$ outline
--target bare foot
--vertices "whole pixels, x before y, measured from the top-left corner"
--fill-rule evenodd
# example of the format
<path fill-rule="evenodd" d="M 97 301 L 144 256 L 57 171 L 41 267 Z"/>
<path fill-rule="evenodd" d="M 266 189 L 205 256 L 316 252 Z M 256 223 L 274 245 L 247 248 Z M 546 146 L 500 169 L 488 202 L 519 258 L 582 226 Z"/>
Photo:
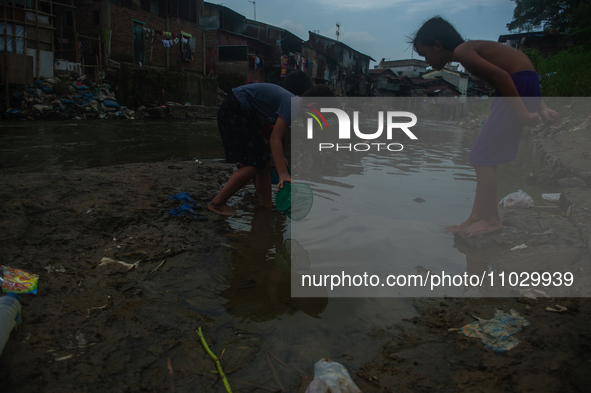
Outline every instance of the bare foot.
<path fill-rule="evenodd" d="M 227 216 L 234 216 L 238 214 L 237 212 L 226 204 L 225 203 L 220 205 L 211 203 L 209 203 L 207 207 L 209 211 L 222 215 Z"/>
<path fill-rule="evenodd" d="M 501 222 L 497 223 L 493 223 L 483 220 L 478 221 L 478 222 L 471 225 L 458 233 L 461 236 L 469 237 L 473 237 L 481 235 L 494 234 L 502 232 L 503 226 Z"/>
<path fill-rule="evenodd" d="M 466 228 L 478 222 L 479 220 L 468 218 L 467 220 L 462 223 L 458 225 L 454 225 L 445 227 L 446 231 L 454 234 L 459 233 L 465 229 Z"/>

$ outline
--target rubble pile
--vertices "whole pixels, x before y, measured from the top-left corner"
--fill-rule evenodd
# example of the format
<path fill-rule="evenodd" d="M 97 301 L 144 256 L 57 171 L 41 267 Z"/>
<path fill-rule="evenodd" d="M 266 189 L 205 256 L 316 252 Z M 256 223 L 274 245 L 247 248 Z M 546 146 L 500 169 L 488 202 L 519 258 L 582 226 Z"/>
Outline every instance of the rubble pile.
<path fill-rule="evenodd" d="M 13 94 L 10 102 L 17 107 L 10 108 L 2 115 L 3 119 L 33 120 L 38 119 L 56 120 L 105 119 L 135 119 L 135 111 L 119 105 L 109 85 L 105 84 L 99 85 L 80 76 L 75 77 L 63 75 L 43 79 L 31 85 L 25 85 L 24 90 Z"/>

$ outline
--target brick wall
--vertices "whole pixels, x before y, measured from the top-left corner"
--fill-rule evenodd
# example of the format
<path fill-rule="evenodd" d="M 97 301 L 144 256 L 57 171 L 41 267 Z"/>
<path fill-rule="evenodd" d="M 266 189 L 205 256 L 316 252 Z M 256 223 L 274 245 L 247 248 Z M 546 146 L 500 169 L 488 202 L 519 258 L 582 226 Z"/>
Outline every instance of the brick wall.
<path fill-rule="evenodd" d="M 146 32 L 144 36 L 144 56 L 146 65 L 166 67 L 167 63 L 167 52 L 169 69 L 178 70 L 190 70 L 203 74 L 206 65 L 204 61 L 203 40 L 205 34 L 206 43 L 217 48 L 217 41 L 211 42 L 216 38 L 215 34 L 210 34 L 195 24 L 173 17 L 169 18 L 168 29 L 165 18 L 140 9 L 133 9 L 110 3 L 110 27 L 112 31 L 111 46 L 111 59 L 128 62 L 135 62 L 133 52 L 134 37 L 133 32 L 134 21 L 143 23 L 143 27 L 159 32 L 167 31 L 179 34 L 179 43 L 165 49 L 161 39 L 172 39 L 156 33 Z M 191 34 L 195 44 L 192 48 L 193 61 L 186 61 L 180 41 L 180 31 Z M 83 7 L 88 8 L 88 12 L 81 12 L 85 18 L 92 17 L 93 6 Z M 79 27 L 80 34 L 85 31 L 87 27 Z M 88 29 L 90 34 L 94 29 Z"/>

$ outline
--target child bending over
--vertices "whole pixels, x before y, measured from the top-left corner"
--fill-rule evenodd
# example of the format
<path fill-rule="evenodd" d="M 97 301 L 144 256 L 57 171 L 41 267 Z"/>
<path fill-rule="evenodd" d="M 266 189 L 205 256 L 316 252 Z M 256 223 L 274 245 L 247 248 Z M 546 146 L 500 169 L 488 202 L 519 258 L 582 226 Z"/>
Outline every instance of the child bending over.
<path fill-rule="evenodd" d="M 558 114 L 546 106 L 542 99 L 538 76 L 529 58 L 519 50 L 506 45 L 491 41 L 464 41 L 460 35 L 451 24 L 440 17 L 434 17 L 426 22 L 417 32 L 412 41 L 414 49 L 429 65 L 438 70 L 442 70 L 447 63 L 458 62 L 470 73 L 491 83 L 496 89 L 495 98 L 491 106 L 491 111 L 470 153 L 469 162 L 475 169 L 477 180 L 476 193 L 472 211 L 468 219 L 459 225 L 447 227 L 450 232 L 468 237 L 501 232 L 503 226 L 499 216 L 497 205 L 497 180 L 496 169 L 497 165 L 513 161 L 516 157 L 521 132 L 524 125 L 534 126 L 543 120 L 554 120 Z M 518 99 L 503 100 L 499 97 L 537 97 L 524 100 Z"/>
<path fill-rule="evenodd" d="M 272 205 L 271 174 L 271 158 L 273 158 L 279 178 L 277 189 L 282 188 L 285 182 L 291 182 L 284 153 L 285 138 L 292 121 L 292 113 L 299 113 L 299 105 L 292 107 L 292 97 L 298 97 L 284 88 L 274 84 L 264 83 L 256 83 L 237 87 L 228 94 L 219 109 L 217 120 L 225 151 L 227 162 L 238 163 L 239 169 L 235 171 L 217 196 L 209 203 L 208 208 L 212 212 L 227 216 L 236 215 L 236 211 L 227 205 L 227 200 L 253 178 L 260 205 L 264 208 L 270 209 Z M 291 74 L 283 81 L 284 85 L 294 91 L 309 83 L 310 88 L 303 93 L 301 97 L 328 97 L 335 95 L 328 86 L 321 85 L 313 86 L 310 78 L 306 76 L 307 80 L 300 74 L 294 74 L 294 80 L 288 79 Z"/>

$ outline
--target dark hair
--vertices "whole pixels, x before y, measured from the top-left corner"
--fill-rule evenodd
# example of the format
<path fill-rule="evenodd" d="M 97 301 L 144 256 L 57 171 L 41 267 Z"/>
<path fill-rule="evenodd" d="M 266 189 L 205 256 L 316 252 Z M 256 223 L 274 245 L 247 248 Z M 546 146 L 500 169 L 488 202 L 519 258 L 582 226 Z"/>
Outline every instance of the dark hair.
<path fill-rule="evenodd" d="M 443 48 L 452 51 L 459 45 L 465 41 L 453 26 L 447 21 L 439 16 L 437 16 L 430 19 L 422 25 L 422 26 L 415 34 L 411 42 L 415 51 L 418 52 L 417 47 L 417 43 L 429 46 L 433 45 L 435 41 L 440 42 Z"/>
<path fill-rule="evenodd" d="M 334 97 L 335 95 L 334 91 L 328 85 L 320 84 L 319 84 L 314 86 L 306 91 L 300 96 L 305 97 Z"/>
<path fill-rule="evenodd" d="M 290 92 L 295 95 L 300 96 L 306 91 L 310 89 L 313 85 L 312 79 L 304 72 L 300 70 L 296 70 L 289 73 L 284 79 L 280 87 L 282 87 Z"/>

